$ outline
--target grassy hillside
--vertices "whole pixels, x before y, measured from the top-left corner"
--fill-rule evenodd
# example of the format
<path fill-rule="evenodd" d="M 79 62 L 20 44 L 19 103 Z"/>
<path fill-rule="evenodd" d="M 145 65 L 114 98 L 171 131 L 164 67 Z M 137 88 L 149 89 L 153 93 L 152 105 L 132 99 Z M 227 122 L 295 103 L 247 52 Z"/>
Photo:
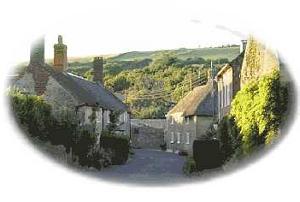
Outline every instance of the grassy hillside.
<path fill-rule="evenodd" d="M 189 49 L 183 48 L 175 50 L 168 50 L 171 52 L 176 55 L 177 58 L 181 59 L 194 58 L 198 58 L 200 57 L 206 59 L 211 59 L 213 60 L 222 58 L 226 58 L 229 60 L 231 60 L 239 54 L 239 49 L 238 45 L 233 47 L 215 48 L 205 48 Z M 110 58 L 116 61 L 129 61 L 138 60 L 149 59 L 153 59 L 153 57 L 161 52 L 166 51 L 164 50 L 161 50 L 157 51 L 135 51 L 124 53 Z"/>

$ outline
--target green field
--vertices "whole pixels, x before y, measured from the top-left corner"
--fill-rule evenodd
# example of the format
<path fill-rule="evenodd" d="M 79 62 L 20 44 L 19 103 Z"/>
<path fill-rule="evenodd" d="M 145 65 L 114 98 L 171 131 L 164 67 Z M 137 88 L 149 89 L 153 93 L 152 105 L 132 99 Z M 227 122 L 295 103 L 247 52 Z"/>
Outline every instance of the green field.
<path fill-rule="evenodd" d="M 239 54 L 239 49 L 238 45 L 233 47 L 217 48 L 205 48 L 189 49 L 183 48 L 175 50 L 166 50 L 175 54 L 179 59 L 196 58 L 212 59 L 213 60 L 222 58 L 226 58 L 230 60 L 231 60 Z M 151 59 L 160 52 L 167 51 L 165 50 L 160 50 L 158 51 L 134 51 L 121 54 L 111 58 L 114 60 L 123 61 L 129 61 L 146 59 Z"/>

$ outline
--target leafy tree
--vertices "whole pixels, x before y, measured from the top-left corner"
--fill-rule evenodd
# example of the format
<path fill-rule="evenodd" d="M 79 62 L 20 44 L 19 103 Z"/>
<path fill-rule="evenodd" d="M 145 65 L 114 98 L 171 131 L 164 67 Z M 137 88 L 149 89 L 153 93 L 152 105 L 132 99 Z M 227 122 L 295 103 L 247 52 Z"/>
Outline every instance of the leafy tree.
<path fill-rule="evenodd" d="M 231 114 L 234 118 L 237 125 L 240 129 L 243 145 L 243 149 L 245 153 L 250 153 L 255 148 L 261 145 L 272 143 L 278 135 L 278 131 L 283 119 L 288 101 L 287 91 L 280 81 L 280 76 L 279 71 L 275 71 L 270 75 L 264 76 L 257 81 L 248 82 L 236 95 L 232 103 Z"/>

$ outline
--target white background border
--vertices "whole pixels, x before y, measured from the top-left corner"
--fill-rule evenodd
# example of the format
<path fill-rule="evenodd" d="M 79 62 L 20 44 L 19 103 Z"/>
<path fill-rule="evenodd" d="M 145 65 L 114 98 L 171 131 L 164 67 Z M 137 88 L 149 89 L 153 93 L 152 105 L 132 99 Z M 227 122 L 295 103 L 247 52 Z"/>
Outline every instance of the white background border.
<path fill-rule="evenodd" d="M 236 172 L 204 182 L 161 187 L 141 187 L 124 184 L 117 184 L 90 178 L 76 174 L 45 158 L 34 149 L 19 135 L 7 113 L 7 106 L 3 95 L 1 99 L 0 180 L 0 201 L 89 201 L 93 200 L 128 201 L 192 201 L 250 201 L 299 201 L 299 180 L 300 165 L 299 161 L 300 147 L 299 136 L 298 111 L 288 136 L 268 155 L 256 162 Z M 155 16 L 156 10 L 165 10 L 166 16 L 181 16 L 181 9 L 188 10 L 181 18 L 218 22 L 236 30 L 250 31 L 278 50 L 289 65 L 298 90 L 299 81 L 298 77 L 299 71 L 299 8 L 297 1 L 267 1 L 255 0 L 247 1 L 235 0 L 219 1 L 214 0 L 202 1 L 117 1 L 113 0 L 111 4 L 124 9 L 135 7 L 141 14 L 144 9 L 152 9 Z M 1 27 L 0 36 L 1 64 L 0 75 L 2 96 L 4 93 L 7 77 L 10 68 L 19 61 L 24 54 L 22 47 L 27 46 L 38 35 L 48 30 L 56 30 L 62 17 L 72 22 L 72 16 L 88 14 L 90 10 L 98 6 L 100 11 L 103 1 L 60 1 L 56 0 L 48 1 L 12 1 L 0 1 L 0 22 Z M 117 11 L 113 10 L 114 14 L 118 15 Z M 145 8 L 144 5 L 150 6 Z"/>

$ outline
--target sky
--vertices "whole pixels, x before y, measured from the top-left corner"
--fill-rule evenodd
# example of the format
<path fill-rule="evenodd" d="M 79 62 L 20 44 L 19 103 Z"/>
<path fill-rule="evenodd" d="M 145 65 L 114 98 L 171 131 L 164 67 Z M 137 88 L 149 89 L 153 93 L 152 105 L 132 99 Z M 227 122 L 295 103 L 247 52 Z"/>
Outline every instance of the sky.
<path fill-rule="evenodd" d="M 64 39 L 64 43 L 68 46 L 68 54 L 70 57 L 75 56 L 113 54 L 131 51 L 141 51 L 165 49 L 190 48 L 195 48 L 212 46 L 216 46 L 224 44 L 239 44 L 243 37 L 237 34 L 233 31 L 221 26 L 206 24 L 194 19 L 163 19 L 159 18 L 149 19 L 146 17 L 138 19 L 134 17 L 125 17 L 121 20 L 112 18 L 106 20 L 101 23 L 97 23 L 97 18 L 90 18 L 94 20 L 86 22 L 79 19 L 72 25 L 73 29 L 68 29 L 46 34 L 46 57 L 53 57 L 53 44 L 57 42 L 58 33 L 62 35 Z M 76 32 L 77 29 L 87 30 L 86 31 Z M 81 24 L 80 28 L 78 28 L 75 24 Z"/>
<path fill-rule="evenodd" d="M 134 51 L 186 48 L 195 48 L 209 46 L 214 46 L 231 43 L 238 44 L 246 35 L 240 33 L 247 33 L 241 24 L 238 18 L 235 17 L 235 24 L 229 19 L 230 15 L 226 15 L 226 11 L 217 7 L 213 9 L 202 7 L 192 7 L 188 4 L 181 1 L 143 1 L 131 0 L 127 1 L 112 0 L 95 3 L 91 2 L 84 3 L 76 1 L 57 1 L 52 3 L 37 1 L 33 4 L 40 9 L 31 8 L 30 16 L 26 10 L 27 2 L 18 2 L 19 7 L 12 6 L 16 13 L 23 17 L 22 21 L 28 22 L 26 23 L 20 23 L 20 19 L 12 19 L 9 25 L 12 29 L 9 34 L 15 34 L 19 46 L 13 54 L 22 60 L 28 60 L 30 45 L 33 40 L 41 35 L 45 35 L 46 39 L 46 58 L 53 58 L 53 46 L 56 41 L 59 34 L 63 36 L 64 42 L 68 47 L 68 56 L 73 57 L 93 55 L 113 54 Z"/>
<path fill-rule="evenodd" d="M 32 41 L 42 34 L 47 34 L 47 55 L 53 55 L 53 45 L 58 34 L 62 34 L 69 49 L 69 56 L 78 56 L 121 52 L 133 50 L 144 50 L 185 47 L 194 47 L 215 42 L 238 42 L 240 33 L 252 33 L 266 43 L 271 44 L 287 62 L 295 84 L 296 103 L 299 104 L 299 80 L 295 77 L 300 74 L 299 62 L 300 32 L 298 28 L 300 15 L 298 1 L 290 0 L 267 1 L 257 0 L 228 0 L 224 1 L 216 0 L 105 0 L 47 0 L 10 0 L 0 2 L 0 22 L 1 26 L 0 39 L 0 80 L 2 84 L 0 88 L 1 93 L 5 93 L 7 89 L 7 76 L 18 62 L 29 59 L 29 48 Z M 126 184 L 116 184 L 103 180 L 97 180 L 80 175 L 56 164 L 32 148 L 24 138 L 20 138 L 19 133 L 8 114 L 6 97 L 2 96 L 0 100 L 0 117 L 2 129 L 0 152 L 2 162 L 6 165 L 1 167 L 0 178 L 5 191 L 0 195 L 3 201 L 58 201 L 76 201 L 115 200 L 143 201 L 148 202 L 170 200 L 174 202 L 193 201 L 201 195 L 202 201 L 224 201 L 224 196 L 230 196 L 234 191 L 233 201 L 254 202 L 258 196 L 263 201 L 299 201 L 299 179 L 300 164 L 298 160 L 300 136 L 299 110 L 295 109 L 294 124 L 291 125 L 289 134 L 285 136 L 279 144 L 263 158 L 230 174 L 193 183 L 179 186 L 140 187 Z M 250 191 L 255 189 L 255 195 Z M 35 193 L 31 194 L 34 186 Z M 68 190 L 73 190 L 71 195 Z"/>

